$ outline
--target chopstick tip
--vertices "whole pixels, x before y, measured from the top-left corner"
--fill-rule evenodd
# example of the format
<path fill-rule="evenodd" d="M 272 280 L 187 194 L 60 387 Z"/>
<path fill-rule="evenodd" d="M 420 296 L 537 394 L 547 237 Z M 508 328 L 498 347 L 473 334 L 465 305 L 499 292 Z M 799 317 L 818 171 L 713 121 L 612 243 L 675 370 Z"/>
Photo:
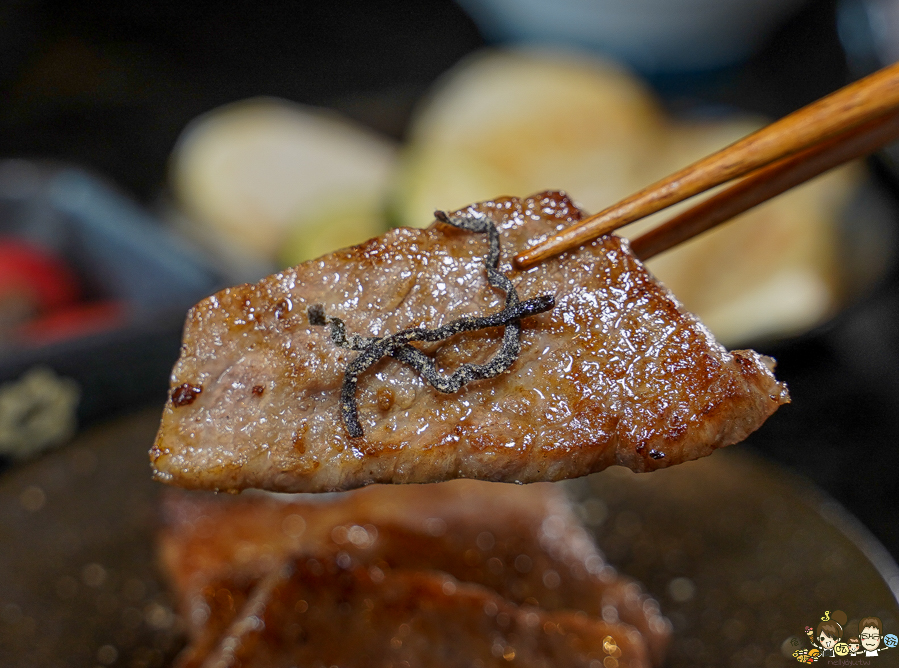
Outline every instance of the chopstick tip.
<path fill-rule="evenodd" d="M 534 252 L 538 250 L 539 246 L 518 253 L 513 259 L 513 266 L 519 270 L 526 270 L 537 264 L 541 258 Z"/>

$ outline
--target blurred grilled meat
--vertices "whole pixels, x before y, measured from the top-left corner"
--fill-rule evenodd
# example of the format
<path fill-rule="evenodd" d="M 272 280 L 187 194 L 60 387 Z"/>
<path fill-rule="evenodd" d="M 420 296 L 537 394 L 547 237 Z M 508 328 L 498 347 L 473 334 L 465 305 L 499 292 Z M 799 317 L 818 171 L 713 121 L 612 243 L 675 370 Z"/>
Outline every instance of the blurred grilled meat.
<path fill-rule="evenodd" d="M 360 565 L 376 567 L 384 571 L 437 571 L 456 581 L 484 587 L 512 604 L 549 611 L 573 610 L 617 628 L 617 635 L 627 635 L 630 646 L 642 645 L 657 665 L 662 661 L 671 629 L 654 600 L 643 593 L 639 584 L 614 572 L 579 524 L 562 490 L 552 485 L 509 486 L 473 481 L 454 481 L 438 485 L 376 486 L 336 496 L 282 500 L 258 495 L 236 498 L 174 493 L 165 502 L 166 520 L 160 541 L 162 562 L 177 594 L 192 644 L 181 658 L 180 668 L 200 666 L 256 594 L 261 582 L 291 559 L 317 559 L 350 570 Z"/>

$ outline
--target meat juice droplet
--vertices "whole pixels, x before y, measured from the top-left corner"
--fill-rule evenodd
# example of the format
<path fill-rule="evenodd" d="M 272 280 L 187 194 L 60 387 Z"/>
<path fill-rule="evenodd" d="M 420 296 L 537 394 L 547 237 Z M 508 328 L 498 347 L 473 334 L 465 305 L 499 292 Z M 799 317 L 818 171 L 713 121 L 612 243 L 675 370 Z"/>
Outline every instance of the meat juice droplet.
<path fill-rule="evenodd" d="M 192 404 L 202 391 L 202 387 L 192 385 L 189 383 L 184 383 L 171 391 L 171 400 L 175 407 L 182 407 Z"/>
<path fill-rule="evenodd" d="M 287 299 L 281 299 L 277 304 L 274 310 L 274 314 L 275 318 L 279 320 L 284 318 L 292 311 L 293 305 L 291 300 Z"/>

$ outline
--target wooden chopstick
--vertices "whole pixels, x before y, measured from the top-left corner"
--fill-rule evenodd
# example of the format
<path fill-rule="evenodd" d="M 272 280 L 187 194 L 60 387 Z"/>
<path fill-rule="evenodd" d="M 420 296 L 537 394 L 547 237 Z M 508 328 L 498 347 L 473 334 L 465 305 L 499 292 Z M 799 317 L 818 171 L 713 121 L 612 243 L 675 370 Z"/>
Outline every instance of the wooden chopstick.
<path fill-rule="evenodd" d="M 646 260 L 712 228 L 789 189 L 842 164 L 869 154 L 886 144 L 899 138 L 899 113 L 894 112 L 864 124 L 754 172 L 736 184 L 641 235 L 631 240 L 631 248 L 640 260 Z"/>
<path fill-rule="evenodd" d="M 899 62 L 843 88 L 793 113 L 648 187 L 516 255 L 515 262 L 519 268 L 527 268 L 557 254 L 577 247 L 596 238 L 704 191 L 749 173 L 895 110 L 899 109 Z"/>

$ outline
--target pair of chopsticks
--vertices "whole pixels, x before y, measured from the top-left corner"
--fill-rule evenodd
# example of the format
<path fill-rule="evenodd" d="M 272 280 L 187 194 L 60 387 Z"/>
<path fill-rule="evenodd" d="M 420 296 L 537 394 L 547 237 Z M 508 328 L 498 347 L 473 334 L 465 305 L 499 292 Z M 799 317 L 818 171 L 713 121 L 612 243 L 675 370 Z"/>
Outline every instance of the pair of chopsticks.
<path fill-rule="evenodd" d="M 871 153 L 899 137 L 899 67 L 897 63 L 845 87 L 698 161 L 621 201 L 587 218 L 517 255 L 514 261 L 519 268 L 527 268 L 557 254 L 571 250 L 633 222 L 717 186 L 742 177 L 737 183 L 630 242 L 639 259 L 648 259 L 836 166 Z"/>

